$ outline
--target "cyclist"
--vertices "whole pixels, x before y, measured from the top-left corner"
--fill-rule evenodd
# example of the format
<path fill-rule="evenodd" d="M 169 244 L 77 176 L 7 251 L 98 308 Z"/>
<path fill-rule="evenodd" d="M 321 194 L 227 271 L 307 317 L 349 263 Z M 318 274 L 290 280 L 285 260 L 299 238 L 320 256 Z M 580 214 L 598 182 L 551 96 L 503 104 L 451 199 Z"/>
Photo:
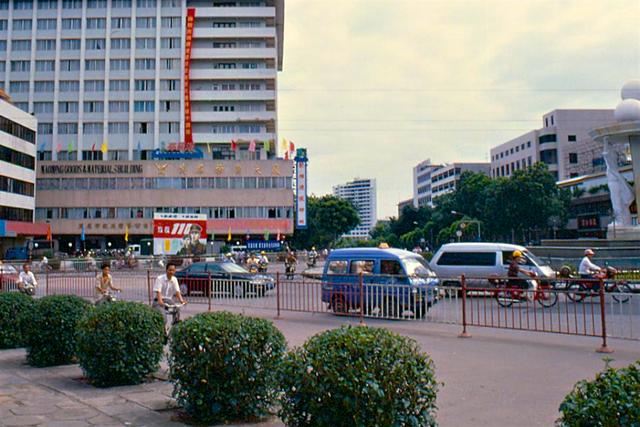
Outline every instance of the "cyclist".
<path fill-rule="evenodd" d="M 174 263 L 169 261 L 166 265 L 166 273 L 158 276 L 153 287 L 154 297 L 152 307 L 160 312 L 164 315 L 165 303 L 173 304 L 173 298 L 176 297 L 179 302 L 184 305 L 186 303 L 180 291 L 180 287 L 177 278 L 175 277 L 176 267 Z"/>
<path fill-rule="evenodd" d="M 526 261 L 521 251 L 515 250 L 512 254 L 512 256 L 507 275 L 509 278 L 509 285 L 516 287 L 520 287 L 524 289 L 530 289 L 534 291 L 537 289 L 537 282 L 534 280 L 514 279 L 521 273 L 530 277 L 535 277 L 535 273 L 532 272 L 521 267 Z"/>
<path fill-rule="evenodd" d="M 261 254 L 257 262 L 260 272 L 266 272 L 268 267 L 269 261 L 265 251 L 261 251 Z"/>
<path fill-rule="evenodd" d="M 19 291 L 24 293 L 26 292 L 25 287 L 29 287 L 33 286 L 34 288 L 38 285 L 36 279 L 34 275 L 30 270 L 30 263 L 23 263 L 23 270 L 19 274 L 18 281 L 17 283 Z"/>
<path fill-rule="evenodd" d="M 592 262 L 591 259 L 595 256 L 595 252 L 591 249 L 586 249 L 584 252 L 584 256 L 580 263 L 579 268 L 579 274 L 582 279 L 599 279 L 598 274 L 604 271 L 603 269 Z M 598 292 L 599 288 L 599 282 L 593 282 L 593 290 Z"/>
<path fill-rule="evenodd" d="M 121 289 L 114 286 L 112 277 L 110 273 L 110 264 L 106 263 L 102 263 L 101 268 L 102 272 L 96 276 L 96 302 L 100 301 L 107 293 L 110 289 L 116 291 L 121 291 Z"/>

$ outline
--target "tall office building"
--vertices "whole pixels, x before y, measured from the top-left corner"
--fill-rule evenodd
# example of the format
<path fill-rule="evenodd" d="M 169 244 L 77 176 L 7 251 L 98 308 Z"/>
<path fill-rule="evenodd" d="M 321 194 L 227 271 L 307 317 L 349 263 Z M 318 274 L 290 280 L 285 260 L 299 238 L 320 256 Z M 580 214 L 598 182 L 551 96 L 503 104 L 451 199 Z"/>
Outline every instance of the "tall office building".
<path fill-rule="evenodd" d="M 356 228 L 342 236 L 350 238 L 369 238 L 371 229 L 376 225 L 377 219 L 377 199 L 376 183 L 375 179 L 354 179 L 353 181 L 340 185 L 333 186 L 333 195 L 348 200 L 352 202 L 358 212 L 360 223 Z"/>
<path fill-rule="evenodd" d="M 284 0 L 0 0 L 0 84 L 12 97 L 17 107 L 37 115 L 39 135 L 38 146 L 41 160 L 136 160 L 149 158 L 152 150 L 192 139 L 205 153 L 206 157 L 225 159 L 273 157 L 276 139 L 277 71 L 282 69 Z M 255 140 L 256 152 L 248 152 L 250 142 Z M 238 142 L 238 151 L 231 151 L 231 140 Z M 104 157 L 101 148 L 109 154 Z"/>
<path fill-rule="evenodd" d="M 234 242 L 254 236 L 289 234 L 293 231 L 292 163 L 276 158 L 277 124 L 277 72 L 282 69 L 284 0 L 0 0 L 0 83 L 13 98 L 16 106 L 38 117 L 38 149 L 36 219 L 50 222 L 54 236 L 64 248 L 79 248 L 81 235 L 87 247 L 121 247 L 125 234 L 131 244 L 151 235 L 154 213 L 207 214 L 207 234 L 221 240 L 231 233 Z"/>
<path fill-rule="evenodd" d="M 490 149 L 491 161 L 491 177 L 509 177 L 517 170 L 525 169 L 537 162 L 545 163 L 558 180 L 563 180 L 595 172 L 604 163 L 602 157 L 602 144 L 592 140 L 588 133 L 591 129 L 614 122 L 613 110 L 609 109 L 556 109 L 543 116 L 543 127 L 526 133 L 518 137 Z"/>

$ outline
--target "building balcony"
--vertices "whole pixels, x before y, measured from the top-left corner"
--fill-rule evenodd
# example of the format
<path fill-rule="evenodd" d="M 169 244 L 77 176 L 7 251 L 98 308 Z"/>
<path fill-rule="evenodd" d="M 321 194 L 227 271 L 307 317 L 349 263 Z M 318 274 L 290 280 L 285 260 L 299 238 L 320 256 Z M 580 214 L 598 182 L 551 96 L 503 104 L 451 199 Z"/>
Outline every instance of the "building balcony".
<path fill-rule="evenodd" d="M 204 7 L 196 7 L 196 19 L 204 17 L 209 17 L 216 18 L 220 17 L 233 18 L 243 17 L 256 18 L 258 17 L 263 18 L 276 18 L 276 7 Z"/>
<path fill-rule="evenodd" d="M 252 91 L 225 91 L 203 90 L 195 90 L 191 89 L 191 101 L 237 101 L 260 100 L 276 100 L 276 92 L 272 90 Z"/>
<path fill-rule="evenodd" d="M 193 68 L 193 65 L 190 71 L 190 80 L 199 80 L 242 79 L 275 79 L 277 74 L 276 68 L 248 69 L 224 69 L 202 68 Z"/>
<path fill-rule="evenodd" d="M 233 140 L 240 141 L 244 141 L 259 140 L 259 141 L 275 139 L 275 134 L 273 133 L 238 134 L 239 133 L 228 134 L 206 133 L 199 133 L 194 130 L 193 137 L 195 143 L 229 143 Z"/>
<path fill-rule="evenodd" d="M 194 39 L 207 38 L 274 38 L 276 35 L 276 31 L 275 27 L 258 27 L 254 28 L 248 27 L 224 28 L 202 27 L 196 27 L 194 30 Z"/>
<path fill-rule="evenodd" d="M 237 112 L 224 112 L 202 111 L 192 111 L 192 122 L 236 122 L 240 121 L 253 122 L 259 122 L 272 120 L 276 120 L 276 112 L 272 111 Z"/>
<path fill-rule="evenodd" d="M 192 59 L 249 59 L 276 58 L 277 53 L 275 48 L 213 48 L 193 47 L 191 55 Z"/>

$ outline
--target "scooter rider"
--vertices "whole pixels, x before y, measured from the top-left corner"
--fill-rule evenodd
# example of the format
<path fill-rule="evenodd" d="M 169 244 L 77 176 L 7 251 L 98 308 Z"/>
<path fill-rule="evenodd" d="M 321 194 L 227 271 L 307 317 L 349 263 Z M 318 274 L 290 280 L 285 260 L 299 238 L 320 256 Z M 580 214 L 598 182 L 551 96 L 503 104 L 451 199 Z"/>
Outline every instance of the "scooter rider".
<path fill-rule="evenodd" d="M 591 259 L 595 256 L 595 252 L 591 249 L 586 249 L 584 252 L 584 256 L 580 263 L 579 268 L 579 273 L 581 278 L 586 279 L 591 279 L 595 278 L 595 275 L 601 272 L 603 269 L 592 262 Z"/>
<path fill-rule="evenodd" d="M 160 312 L 164 315 L 165 304 L 167 303 L 172 304 L 174 296 L 182 304 L 186 304 L 186 300 L 182 296 L 177 278 L 175 277 L 176 265 L 169 261 L 166 266 L 166 273 L 158 276 L 153 287 L 154 297 L 152 307 Z"/>
<path fill-rule="evenodd" d="M 269 262 L 268 258 L 265 251 L 261 251 L 261 255 L 258 260 L 258 265 L 260 270 L 264 272 L 266 272 Z"/>
<path fill-rule="evenodd" d="M 37 287 L 38 284 L 34 275 L 30 270 L 30 263 L 23 263 L 23 270 L 19 274 L 17 285 L 20 292 L 26 293 L 26 287 Z"/>

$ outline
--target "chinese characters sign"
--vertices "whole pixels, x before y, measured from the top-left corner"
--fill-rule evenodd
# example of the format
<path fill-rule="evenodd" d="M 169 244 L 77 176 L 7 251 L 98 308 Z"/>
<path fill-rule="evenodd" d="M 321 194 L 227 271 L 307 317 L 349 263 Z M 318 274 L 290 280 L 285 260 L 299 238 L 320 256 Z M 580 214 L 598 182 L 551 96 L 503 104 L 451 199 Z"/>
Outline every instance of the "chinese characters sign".
<path fill-rule="evenodd" d="M 184 103 L 185 125 L 185 145 L 192 147 L 193 143 L 190 98 L 190 70 L 191 56 L 193 37 L 193 33 L 195 17 L 195 8 L 188 8 L 187 11 L 186 22 L 185 45 L 184 79 Z"/>
<path fill-rule="evenodd" d="M 307 228 L 307 169 L 308 159 L 306 155 L 306 150 L 299 149 L 295 159 L 296 171 L 296 229 L 303 229 Z"/>
<path fill-rule="evenodd" d="M 153 227 L 154 249 L 154 255 L 174 255 L 187 256 L 203 254 L 206 250 L 206 236 L 207 216 L 203 214 L 182 214 L 154 213 Z"/>

